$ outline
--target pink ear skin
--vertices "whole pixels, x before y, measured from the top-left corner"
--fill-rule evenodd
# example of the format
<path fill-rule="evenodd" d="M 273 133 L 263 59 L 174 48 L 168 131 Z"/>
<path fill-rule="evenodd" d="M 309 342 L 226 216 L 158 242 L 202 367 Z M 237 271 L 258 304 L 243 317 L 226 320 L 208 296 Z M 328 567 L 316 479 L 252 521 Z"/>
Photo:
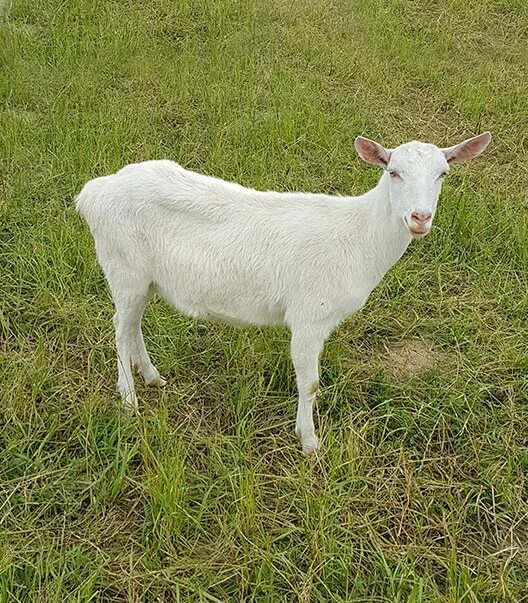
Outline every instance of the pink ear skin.
<path fill-rule="evenodd" d="M 378 165 L 386 168 L 390 159 L 390 151 L 384 148 L 382 145 L 364 137 L 358 136 L 354 143 L 356 150 L 363 161 L 372 165 Z"/>
<path fill-rule="evenodd" d="M 490 143 L 492 138 L 490 132 L 486 132 L 482 134 L 469 139 L 451 147 L 443 149 L 443 152 L 448 163 L 460 163 L 471 160 L 483 152 Z"/>

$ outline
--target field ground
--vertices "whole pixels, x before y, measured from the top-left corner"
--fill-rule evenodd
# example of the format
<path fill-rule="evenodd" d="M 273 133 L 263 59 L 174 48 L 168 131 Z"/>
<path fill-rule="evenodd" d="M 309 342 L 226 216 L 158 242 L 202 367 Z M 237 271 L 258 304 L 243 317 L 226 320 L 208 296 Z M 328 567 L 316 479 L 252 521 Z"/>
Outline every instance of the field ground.
<path fill-rule="evenodd" d="M 528 296 L 527 152 L 528 110 L 528 6 L 524 0 L 384 0 L 266 0 L 143 0 L 15 0 L 4 8 L 0 34 L 0 134 L 0 601 L 105 601 L 512 602 L 528 601 Z M 295 393 L 286 329 L 240 331 L 191 321 L 157 300 L 145 313 L 144 332 L 153 358 L 170 382 L 162 393 L 139 386 L 142 416 L 130 417 L 118 413 L 111 304 L 87 228 L 73 210 L 72 199 L 86 180 L 142 159 L 170 157 L 193 169 L 262 189 L 360 193 L 372 186 L 380 173 L 357 160 L 352 141 L 360 133 L 391 146 L 415 138 L 447 146 L 486 129 L 494 133 L 494 143 L 479 161 L 454 168 L 445 185 L 433 234 L 413 245 L 358 314 L 345 322 L 327 342 L 322 360 L 322 388 L 315 417 L 323 448 L 316 458 L 302 458 L 294 435 Z"/>

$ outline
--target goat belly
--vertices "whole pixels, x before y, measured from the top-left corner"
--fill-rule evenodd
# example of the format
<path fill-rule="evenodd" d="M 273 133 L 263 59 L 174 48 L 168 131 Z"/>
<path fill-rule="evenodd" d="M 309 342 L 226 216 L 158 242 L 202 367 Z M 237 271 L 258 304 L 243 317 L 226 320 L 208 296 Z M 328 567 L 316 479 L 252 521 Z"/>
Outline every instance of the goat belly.
<path fill-rule="evenodd" d="M 218 295 L 214 302 L 210 299 L 205 299 L 196 291 L 178 291 L 172 288 L 166 288 L 156 283 L 154 287 L 157 294 L 183 313 L 194 318 L 220 324 L 226 324 L 239 327 L 256 326 L 274 326 L 284 324 L 284 313 L 279 304 L 270 304 L 261 299 L 237 295 L 227 296 L 225 291 Z"/>

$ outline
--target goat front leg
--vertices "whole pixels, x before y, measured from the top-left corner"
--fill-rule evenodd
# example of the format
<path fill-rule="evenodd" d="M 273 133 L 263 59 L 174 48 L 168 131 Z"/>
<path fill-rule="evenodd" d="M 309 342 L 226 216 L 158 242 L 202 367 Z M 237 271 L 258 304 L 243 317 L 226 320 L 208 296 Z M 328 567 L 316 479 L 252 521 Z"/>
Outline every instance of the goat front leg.
<path fill-rule="evenodd" d="M 296 378 L 299 398 L 298 403 L 296 423 L 296 434 L 301 439 L 303 454 L 312 454 L 319 446 L 318 439 L 315 434 L 313 419 L 313 405 L 319 385 L 318 367 L 320 354 L 326 337 L 321 333 L 309 327 L 305 329 L 292 329 L 291 350 L 291 355 L 296 374 Z"/>

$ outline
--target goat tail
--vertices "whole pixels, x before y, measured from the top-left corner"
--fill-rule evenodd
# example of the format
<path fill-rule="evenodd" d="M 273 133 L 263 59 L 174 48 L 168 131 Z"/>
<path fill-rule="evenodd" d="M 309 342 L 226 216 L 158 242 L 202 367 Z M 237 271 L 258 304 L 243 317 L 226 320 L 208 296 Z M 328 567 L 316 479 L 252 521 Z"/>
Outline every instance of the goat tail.
<path fill-rule="evenodd" d="M 104 184 L 107 177 L 101 177 L 90 180 L 86 183 L 74 200 L 77 211 L 89 222 L 92 215 L 94 207 L 97 205 L 102 196 L 105 187 Z"/>

